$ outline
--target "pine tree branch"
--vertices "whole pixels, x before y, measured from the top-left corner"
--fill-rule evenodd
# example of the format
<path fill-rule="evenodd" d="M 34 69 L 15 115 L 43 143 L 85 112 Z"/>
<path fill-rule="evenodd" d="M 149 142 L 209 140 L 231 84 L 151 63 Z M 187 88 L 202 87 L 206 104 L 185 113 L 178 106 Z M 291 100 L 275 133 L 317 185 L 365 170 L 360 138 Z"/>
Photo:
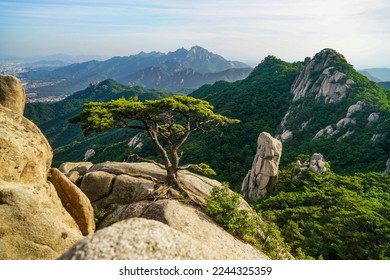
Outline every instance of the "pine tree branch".
<path fill-rule="evenodd" d="M 161 168 L 165 170 L 166 169 L 164 165 L 157 162 L 153 160 L 143 158 L 138 155 L 134 153 L 129 154 L 129 157 L 133 157 L 137 159 L 137 160 L 141 160 L 146 162 L 154 164 Z"/>

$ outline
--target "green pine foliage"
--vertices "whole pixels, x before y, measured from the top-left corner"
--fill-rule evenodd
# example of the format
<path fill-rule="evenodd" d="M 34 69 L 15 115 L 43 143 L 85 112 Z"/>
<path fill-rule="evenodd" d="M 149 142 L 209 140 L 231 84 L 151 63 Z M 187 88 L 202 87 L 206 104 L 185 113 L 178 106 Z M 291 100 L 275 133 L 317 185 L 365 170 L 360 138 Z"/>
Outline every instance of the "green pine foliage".
<path fill-rule="evenodd" d="M 288 253 L 289 248 L 285 243 L 280 232 L 275 224 L 271 222 L 264 222 L 260 214 L 241 208 L 240 205 L 243 198 L 237 193 L 230 190 L 228 183 L 224 183 L 222 187 L 214 187 L 211 192 L 211 196 L 207 201 L 205 212 L 228 231 L 237 237 L 247 242 L 264 251 L 271 259 L 290 258 L 292 256 Z"/>
<path fill-rule="evenodd" d="M 256 209 L 269 219 L 277 224 L 286 242 L 291 248 L 294 255 L 305 254 L 306 258 L 325 259 L 390 259 L 390 176 L 377 173 L 358 174 L 351 176 L 342 176 L 328 170 L 325 175 L 320 175 L 309 170 L 305 170 L 298 173 L 293 164 L 281 172 L 277 189 L 269 196 L 257 203 Z"/>
<path fill-rule="evenodd" d="M 205 99 L 215 106 L 217 112 L 230 117 L 241 119 L 240 123 L 231 127 L 227 127 L 213 133 L 199 134 L 189 141 L 185 147 L 183 161 L 193 162 L 195 159 L 208 164 L 214 169 L 218 175 L 217 179 L 230 182 L 233 188 L 238 190 L 238 186 L 250 168 L 256 149 L 257 138 L 260 132 L 265 131 L 274 134 L 283 117 L 283 112 L 287 111 L 292 98 L 290 91 L 291 84 L 303 68 L 303 63 L 288 63 L 269 55 L 258 65 L 247 79 L 233 83 L 218 82 L 211 86 L 207 85 L 192 93 L 191 96 Z"/>

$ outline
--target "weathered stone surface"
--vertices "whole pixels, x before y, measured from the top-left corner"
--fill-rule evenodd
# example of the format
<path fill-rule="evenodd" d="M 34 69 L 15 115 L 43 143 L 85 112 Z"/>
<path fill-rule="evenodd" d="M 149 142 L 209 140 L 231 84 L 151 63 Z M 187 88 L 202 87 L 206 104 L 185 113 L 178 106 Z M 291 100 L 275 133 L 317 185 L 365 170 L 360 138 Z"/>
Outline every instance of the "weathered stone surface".
<path fill-rule="evenodd" d="M 333 129 L 332 125 L 329 125 L 327 126 L 323 129 L 322 129 L 316 133 L 316 134 L 313 138 L 313 139 L 317 139 L 323 136 L 332 136 L 335 132 L 334 127 Z"/>
<path fill-rule="evenodd" d="M 258 138 L 258 145 L 256 154 L 251 168 L 245 178 L 242 184 L 242 190 L 246 197 L 253 200 L 257 200 L 263 197 L 271 191 L 277 179 L 278 173 L 278 168 L 282 151 L 282 143 L 278 140 L 274 138 L 268 133 L 262 132 Z"/>
<path fill-rule="evenodd" d="M 326 49 L 315 55 L 315 56 L 309 63 L 296 79 L 291 88 L 294 96 L 293 101 L 299 100 L 301 98 L 315 93 L 316 99 L 323 98 L 326 103 L 334 103 L 339 101 L 346 97 L 347 90 L 354 82 L 350 79 L 343 82 L 342 81 L 346 76 L 345 74 L 337 71 L 331 67 L 331 62 L 341 55 L 333 50 Z M 313 77 L 313 73 L 319 73 L 318 77 Z"/>
<path fill-rule="evenodd" d="M 101 171 L 116 175 L 124 174 L 135 178 L 148 180 L 155 183 L 164 182 L 166 177 L 166 170 L 153 164 L 141 162 L 141 163 L 111 162 L 102 163 L 93 165 L 87 172 L 86 176 L 97 171 Z M 210 196 L 210 192 L 213 186 L 221 186 L 221 183 L 203 176 L 186 171 L 179 171 L 181 183 L 192 199 L 202 204 L 206 204 L 206 198 Z M 87 184 L 87 182 L 84 183 L 84 178 L 81 184 Z M 116 203 L 113 199 L 111 202 Z"/>
<path fill-rule="evenodd" d="M 1 105 L 9 109 L 16 114 L 23 115 L 24 111 L 26 98 L 24 89 L 19 79 L 13 76 L 5 75 L 0 75 L 0 105 Z"/>
<path fill-rule="evenodd" d="M 38 128 L 31 122 L 22 116 L 0 105 L 0 160 L 1 164 L 0 173 L 0 179 L 7 182 L 14 182 L 27 183 L 41 181 L 45 182 L 52 158 L 52 150 L 46 139 Z"/>
<path fill-rule="evenodd" d="M 326 171 L 325 163 L 323 155 L 319 153 L 314 153 L 311 158 L 309 168 L 315 172 L 321 174 L 325 173 Z"/>
<path fill-rule="evenodd" d="M 370 121 L 370 123 L 377 122 L 379 119 L 379 114 L 374 112 L 375 113 L 371 113 L 367 119 L 369 123 Z"/>
<path fill-rule="evenodd" d="M 159 221 L 177 230 L 199 242 L 209 248 L 216 253 L 218 259 L 268 259 L 268 257 L 260 251 L 249 245 L 242 242 L 231 235 L 213 222 L 207 215 L 191 206 L 179 202 L 175 200 L 167 200 L 151 201 L 147 202 L 143 201 L 127 205 L 117 205 L 115 211 L 108 215 L 100 225 L 102 227 L 112 224 L 113 222 L 120 221 L 125 219 L 137 217 L 155 220 Z"/>
<path fill-rule="evenodd" d="M 107 196 L 111 192 L 113 185 L 113 180 L 115 177 L 115 175 L 102 171 L 97 171 L 95 172 L 91 172 L 86 174 L 83 178 L 80 188 L 87 196 L 92 203 Z"/>
<path fill-rule="evenodd" d="M 349 118 L 356 112 L 357 112 L 363 109 L 364 106 L 366 105 L 365 102 L 361 101 L 356 102 L 358 103 L 352 105 L 348 108 L 346 117 Z"/>
<path fill-rule="evenodd" d="M 40 182 L 25 184 L 13 182 L 5 182 L 0 180 L 0 259 L 53 259 L 57 258 L 71 247 L 75 243 L 81 239 L 82 235 L 76 223 L 62 205 L 53 186 L 49 183 Z"/>
<path fill-rule="evenodd" d="M 57 168 L 53 168 L 49 171 L 51 175 L 49 179 L 52 184 L 53 184 L 62 203 L 62 204 L 68 212 L 74 219 L 84 236 L 92 233 L 95 231 L 95 227 L 94 214 L 92 206 L 87 196 L 75 185 L 61 172 Z"/>
<path fill-rule="evenodd" d="M 79 187 L 81 183 L 82 176 L 80 176 L 79 172 L 75 171 L 71 171 L 71 172 L 64 174 L 72 183 Z"/>
<path fill-rule="evenodd" d="M 296 164 L 296 167 L 302 170 L 310 168 L 313 171 L 317 173 L 322 174 L 326 172 L 325 161 L 323 155 L 319 153 L 315 153 L 311 156 L 310 161 L 306 161 L 302 163 L 298 160 Z"/>
<path fill-rule="evenodd" d="M 238 240 L 217 225 L 197 208 L 180 202 L 180 195 L 169 196 L 163 200 L 156 192 L 156 188 L 165 185 L 160 183 L 165 179 L 165 170 L 151 163 L 119 163 L 108 162 L 95 165 L 88 171 L 82 182 L 85 187 L 89 182 L 83 182 L 95 173 L 102 173 L 114 176 L 111 191 L 101 199 L 93 203 L 95 210 L 99 211 L 99 217 L 98 230 L 93 236 L 122 221 L 137 218 L 144 218 L 159 221 L 182 233 L 184 239 L 195 244 L 199 243 L 212 251 L 214 255 L 198 256 L 197 259 L 267 259 L 266 255 L 253 247 Z M 182 170 L 180 176 L 181 183 L 192 197 L 197 199 L 192 201 L 205 201 L 209 197 L 212 187 L 221 186 L 220 182 Z M 104 251 L 96 245 L 79 245 L 78 249 L 73 250 L 63 258 L 102 259 L 130 258 L 137 259 L 138 255 L 123 255 L 122 249 L 114 247 L 121 246 L 117 241 L 121 238 L 120 234 L 111 245 L 106 242 L 104 246 L 110 247 L 113 254 L 105 255 L 99 254 Z M 144 253 L 140 251 L 146 259 L 163 258 L 152 253 Z M 242 198 L 240 208 L 253 211 Z M 192 259 L 187 255 L 181 255 L 176 258 L 187 259 Z M 167 239 L 164 234 L 160 233 L 159 239 Z M 86 247 L 91 248 L 92 252 L 84 253 Z M 178 245 L 171 246 L 180 246 L 181 240 Z M 134 249 L 129 248 L 129 252 Z"/>
<path fill-rule="evenodd" d="M 88 160 L 95 155 L 95 150 L 91 149 L 87 150 L 84 156 L 84 159 L 82 160 L 86 161 Z"/>
<path fill-rule="evenodd" d="M 97 171 L 102 171 L 116 175 L 124 174 L 135 177 L 141 177 L 147 179 L 152 179 L 156 181 L 164 181 L 166 177 L 166 173 L 165 169 L 159 167 L 153 164 L 141 162 L 136 164 L 132 163 L 122 162 L 105 162 L 103 163 L 95 164 L 88 170 L 88 174 L 89 173 Z"/>
<path fill-rule="evenodd" d="M 146 219 L 135 218 L 122 221 L 98 231 L 94 234 L 84 239 L 71 248 L 70 250 L 60 257 L 60 259 L 99 260 L 161 260 L 184 259 L 192 260 L 213 259 L 218 259 L 218 255 L 204 244 L 160 222 Z"/>
<path fill-rule="evenodd" d="M 287 131 L 284 131 L 280 137 L 281 141 L 283 142 L 288 140 L 292 138 L 293 136 L 293 132 L 289 130 L 285 130 Z"/>
<path fill-rule="evenodd" d="M 138 201 L 143 200 L 150 196 L 155 190 L 154 186 L 155 184 L 154 182 L 146 179 L 132 177 L 128 175 L 123 174 L 117 176 L 111 193 L 107 200 L 108 203 L 127 204 Z"/>
<path fill-rule="evenodd" d="M 20 84 L 18 80 L 11 77 L 0 76 L 1 97 L 0 114 L 0 244 L 0 259 L 52 259 L 56 258 L 82 237 L 79 227 L 71 216 L 64 208 L 53 185 L 47 181 L 48 172 L 51 164 L 52 156 L 52 150 L 46 139 L 34 124 L 22 116 L 24 105 L 24 91 L 19 88 Z"/>
<path fill-rule="evenodd" d="M 71 172 L 71 171 L 75 171 L 79 172 L 79 173 L 82 177 L 88 170 L 90 168 L 93 166 L 93 163 L 89 162 L 65 162 L 60 165 L 58 169 L 63 173 L 65 174 Z"/>

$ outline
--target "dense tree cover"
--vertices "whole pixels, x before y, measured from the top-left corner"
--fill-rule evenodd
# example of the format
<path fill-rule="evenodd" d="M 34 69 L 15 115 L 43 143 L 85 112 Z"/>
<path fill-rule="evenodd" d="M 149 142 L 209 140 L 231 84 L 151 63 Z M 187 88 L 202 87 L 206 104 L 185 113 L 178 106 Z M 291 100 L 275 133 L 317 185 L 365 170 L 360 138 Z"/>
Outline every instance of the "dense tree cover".
<path fill-rule="evenodd" d="M 330 73 L 338 71 L 347 75 L 337 83 L 345 83 L 348 79 L 352 79 L 354 83 L 348 89 L 346 98 L 336 103 L 325 103 L 322 99 L 318 100 L 313 96 L 307 96 L 292 103 L 292 108 L 296 108 L 287 120 L 285 127 L 294 132 L 293 138 L 284 143 L 282 166 L 292 161 L 300 153 L 311 154 L 319 151 L 331 162 L 335 171 L 342 174 L 352 174 L 358 172 L 380 171 L 384 170 L 386 161 L 390 156 L 390 125 L 390 100 L 388 92 L 356 71 L 345 59 L 342 55 L 337 55 L 330 63 Z M 360 111 L 353 113 L 350 117 L 351 122 L 341 127 L 335 125 L 346 116 L 349 107 L 359 101 L 365 104 Z M 331 135 L 326 135 L 314 140 L 316 133 L 328 126 L 332 126 L 333 130 L 338 132 Z M 379 118 L 375 123 L 370 123 L 367 118 L 373 113 L 378 114 Z M 279 128 L 278 133 L 283 133 L 283 128 Z M 302 129 L 302 124 L 307 123 L 306 127 Z M 321 69 L 317 74 L 323 73 Z"/>
<path fill-rule="evenodd" d="M 245 176 L 252 163 L 256 150 L 257 139 L 260 132 L 265 131 L 274 134 L 283 116 L 283 112 L 287 111 L 292 99 L 290 88 L 295 78 L 303 68 L 303 63 L 288 63 L 269 55 L 258 65 L 247 79 L 234 83 L 218 82 L 211 86 L 204 86 L 190 95 L 207 100 L 216 107 L 216 111 L 227 116 L 240 119 L 240 123 L 234 126 L 227 127 L 218 132 L 205 135 L 200 134 L 194 137 L 185 148 L 183 160 L 191 162 L 197 159 L 208 164 L 216 170 L 219 180 L 231 182 L 233 188 L 238 189 L 237 187 Z"/>
<path fill-rule="evenodd" d="M 206 166 L 206 170 L 211 170 L 206 164 L 190 165 L 183 166 L 179 164 L 183 154 L 178 151 L 188 139 L 191 134 L 201 129 L 212 129 L 216 127 L 239 122 L 237 119 L 230 119 L 213 111 L 214 108 L 207 101 L 186 96 L 177 95 L 157 100 L 149 100 L 142 102 L 136 97 L 128 99 L 122 98 L 106 102 L 90 102 L 84 105 L 84 111 L 69 120 L 73 123 L 80 123 L 85 134 L 92 132 L 103 132 L 115 128 L 119 128 L 132 129 L 146 132 L 162 160 L 163 164 L 154 163 L 165 168 L 167 172 L 167 184 L 180 187 L 179 170 L 183 170 L 192 167 L 202 171 Z"/>
<path fill-rule="evenodd" d="M 230 190 L 228 184 L 224 183 L 222 187 L 214 187 L 211 192 L 211 195 L 207 202 L 205 209 L 206 213 L 231 233 L 237 237 L 257 247 L 267 254 L 272 259 L 288 259 L 292 257 L 289 253 L 289 248 L 285 243 L 277 226 L 272 221 L 264 222 L 261 213 L 257 213 L 240 207 L 241 201 L 239 201 L 244 199 L 237 193 Z"/>
<path fill-rule="evenodd" d="M 294 163 L 281 172 L 277 188 L 271 195 L 258 202 L 254 207 L 265 217 L 278 225 L 284 239 L 291 248 L 293 255 L 303 258 L 328 259 L 390 259 L 390 176 L 377 173 L 358 174 L 351 176 L 342 176 L 328 170 L 325 175 L 320 175 L 309 170 L 298 172 Z"/>
<path fill-rule="evenodd" d="M 348 97 L 337 103 L 328 104 L 313 97 L 305 98 L 292 102 L 291 86 L 309 59 L 298 63 L 288 63 L 269 55 L 256 67 L 247 79 L 233 83 L 221 82 L 204 86 L 190 95 L 206 100 L 215 107 L 217 113 L 242 120 L 239 124 L 227 127 L 215 132 L 199 133 L 187 141 L 182 159 L 182 163 L 201 162 L 209 164 L 217 173 L 217 179 L 230 182 L 233 188 L 238 190 L 242 180 L 251 166 L 256 149 L 257 136 L 264 130 L 274 136 L 284 132 L 280 127 L 281 120 L 291 106 L 298 108 L 297 113 L 289 119 L 287 124 L 293 131 L 293 138 L 283 143 L 283 152 L 281 162 L 282 167 L 294 160 L 297 155 L 302 153 L 309 154 L 320 152 L 331 162 L 334 170 L 341 174 L 352 174 L 356 172 L 377 171 L 384 170 L 386 161 L 390 156 L 390 112 L 387 108 L 390 93 L 385 91 L 359 74 L 341 57 L 333 62 L 333 69 L 346 72 L 356 82 L 348 93 Z M 125 87 L 112 81 L 104 82 L 71 96 L 63 103 L 42 105 L 28 104 L 27 113 L 34 118 L 54 148 L 54 161 L 56 165 L 64 161 L 73 161 L 82 160 L 85 150 L 95 148 L 96 154 L 91 160 L 95 162 L 108 160 L 113 161 L 126 161 L 128 150 L 127 144 L 135 134 L 114 130 L 97 135 L 91 135 L 86 138 L 82 136 L 80 127 L 70 126 L 64 120 L 70 117 L 71 110 L 65 114 L 61 113 L 71 100 L 76 103 L 74 114 L 81 113 L 81 101 L 104 101 L 117 98 L 125 94 L 125 98 L 139 94 L 141 100 L 166 97 L 168 93 L 161 91 L 153 91 L 138 87 Z M 354 113 L 356 124 L 349 124 L 339 129 L 338 134 L 313 140 L 317 132 L 329 125 L 335 126 L 338 121 L 346 116 L 348 108 L 359 100 L 364 100 L 367 104 L 362 111 Z M 152 142 L 144 138 L 141 155 L 150 159 L 159 157 L 155 150 Z M 379 120 L 375 123 L 369 124 L 367 118 L 372 112 L 379 113 Z M 43 107 L 50 108 L 47 115 L 38 113 Z M 301 125 L 308 121 L 308 125 L 303 130 Z M 348 131 L 352 136 L 342 138 Z M 312 75 L 319 75 L 321 71 Z"/>

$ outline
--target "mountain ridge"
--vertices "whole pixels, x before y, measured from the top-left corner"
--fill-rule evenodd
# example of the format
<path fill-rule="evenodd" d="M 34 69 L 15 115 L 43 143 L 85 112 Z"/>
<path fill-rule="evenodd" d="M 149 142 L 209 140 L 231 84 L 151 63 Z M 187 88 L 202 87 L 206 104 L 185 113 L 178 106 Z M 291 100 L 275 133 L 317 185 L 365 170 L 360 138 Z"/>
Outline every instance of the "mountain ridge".
<path fill-rule="evenodd" d="M 359 72 L 367 77 L 372 81 L 377 82 L 385 82 L 390 81 L 390 68 L 365 68 L 367 69 L 363 69 L 359 70 Z"/>
<path fill-rule="evenodd" d="M 326 49 L 311 58 L 301 62 L 289 63 L 272 56 L 266 57 L 245 79 L 230 83 L 222 80 L 211 85 L 205 85 L 193 92 L 191 96 L 209 101 L 215 108 L 218 113 L 242 120 L 239 124 L 206 134 L 199 133 L 189 140 L 183 148 L 183 163 L 205 162 L 217 170 L 219 180 L 232 182 L 239 184 L 251 166 L 257 136 L 262 130 L 278 136 L 284 143 L 282 159 L 281 163 L 282 167 L 295 160 L 298 155 L 321 152 L 337 172 L 344 174 L 369 171 L 382 171 L 390 154 L 390 139 L 389 135 L 390 127 L 389 93 L 360 74 L 346 61 L 345 57 L 333 50 Z M 54 145 L 58 161 L 78 161 L 85 151 L 78 151 L 78 157 L 71 149 L 75 149 L 77 142 L 69 146 L 70 140 L 66 146 Z M 122 132 L 115 137 L 116 147 L 123 145 L 115 160 L 125 160 L 126 144 L 133 135 Z M 85 146 L 91 148 L 98 142 L 100 147 L 107 145 L 113 148 L 112 138 L 109 134 L 98 135 Z M 145 142 L 141 153 L 146 157 L 156 156 L 150 143 Z M 108 155 L 102 148 L 96 160 L 105 161 Z"/>
<path fill-rule="evenodd" d="M 170 53 L 152 52 L 148 53 L 142 52 L 136 55 L 124 56 L 116 56 L 104 61 L 93 60 L 82 63 L 73 64 L 50 71 L 31 71 L 20 74 L 21 78 L 29 82 L 40 81 L 53 83 L 51 85 L 38 88 L 33 88 L 39 96 L 58 95 L 68 95 L 76 91 L 87 87 L 89 83 L 104 80 L 110 78 L 126 85 L 135 83 L 132 76 L 138 72 L 153 67 L 159 67 L 166 68 L 170 75 L 174 76 L 177 71 L 191 69 L 199 73 L 197 76 L 201 77 L 207 73 L 216 73 L 235 68 L 251 68 L 248 65 L 238 62 L 229 61 L 220 56 L 206 50 L 198 46 L 194 46 L 189 50 L 182 48 Z M 201 79 L 196 83 L 192 83 L 195 88 L 199 87 L 205 83 Z M 240 78 L 249 71 L 244 69 L 236 76 Z M 142 85 L 149 85 L 145 81 Z M 170 89 L 178 90 L 178 87 Z M 237 81 L 237 78 L 232 79 Z"/>

